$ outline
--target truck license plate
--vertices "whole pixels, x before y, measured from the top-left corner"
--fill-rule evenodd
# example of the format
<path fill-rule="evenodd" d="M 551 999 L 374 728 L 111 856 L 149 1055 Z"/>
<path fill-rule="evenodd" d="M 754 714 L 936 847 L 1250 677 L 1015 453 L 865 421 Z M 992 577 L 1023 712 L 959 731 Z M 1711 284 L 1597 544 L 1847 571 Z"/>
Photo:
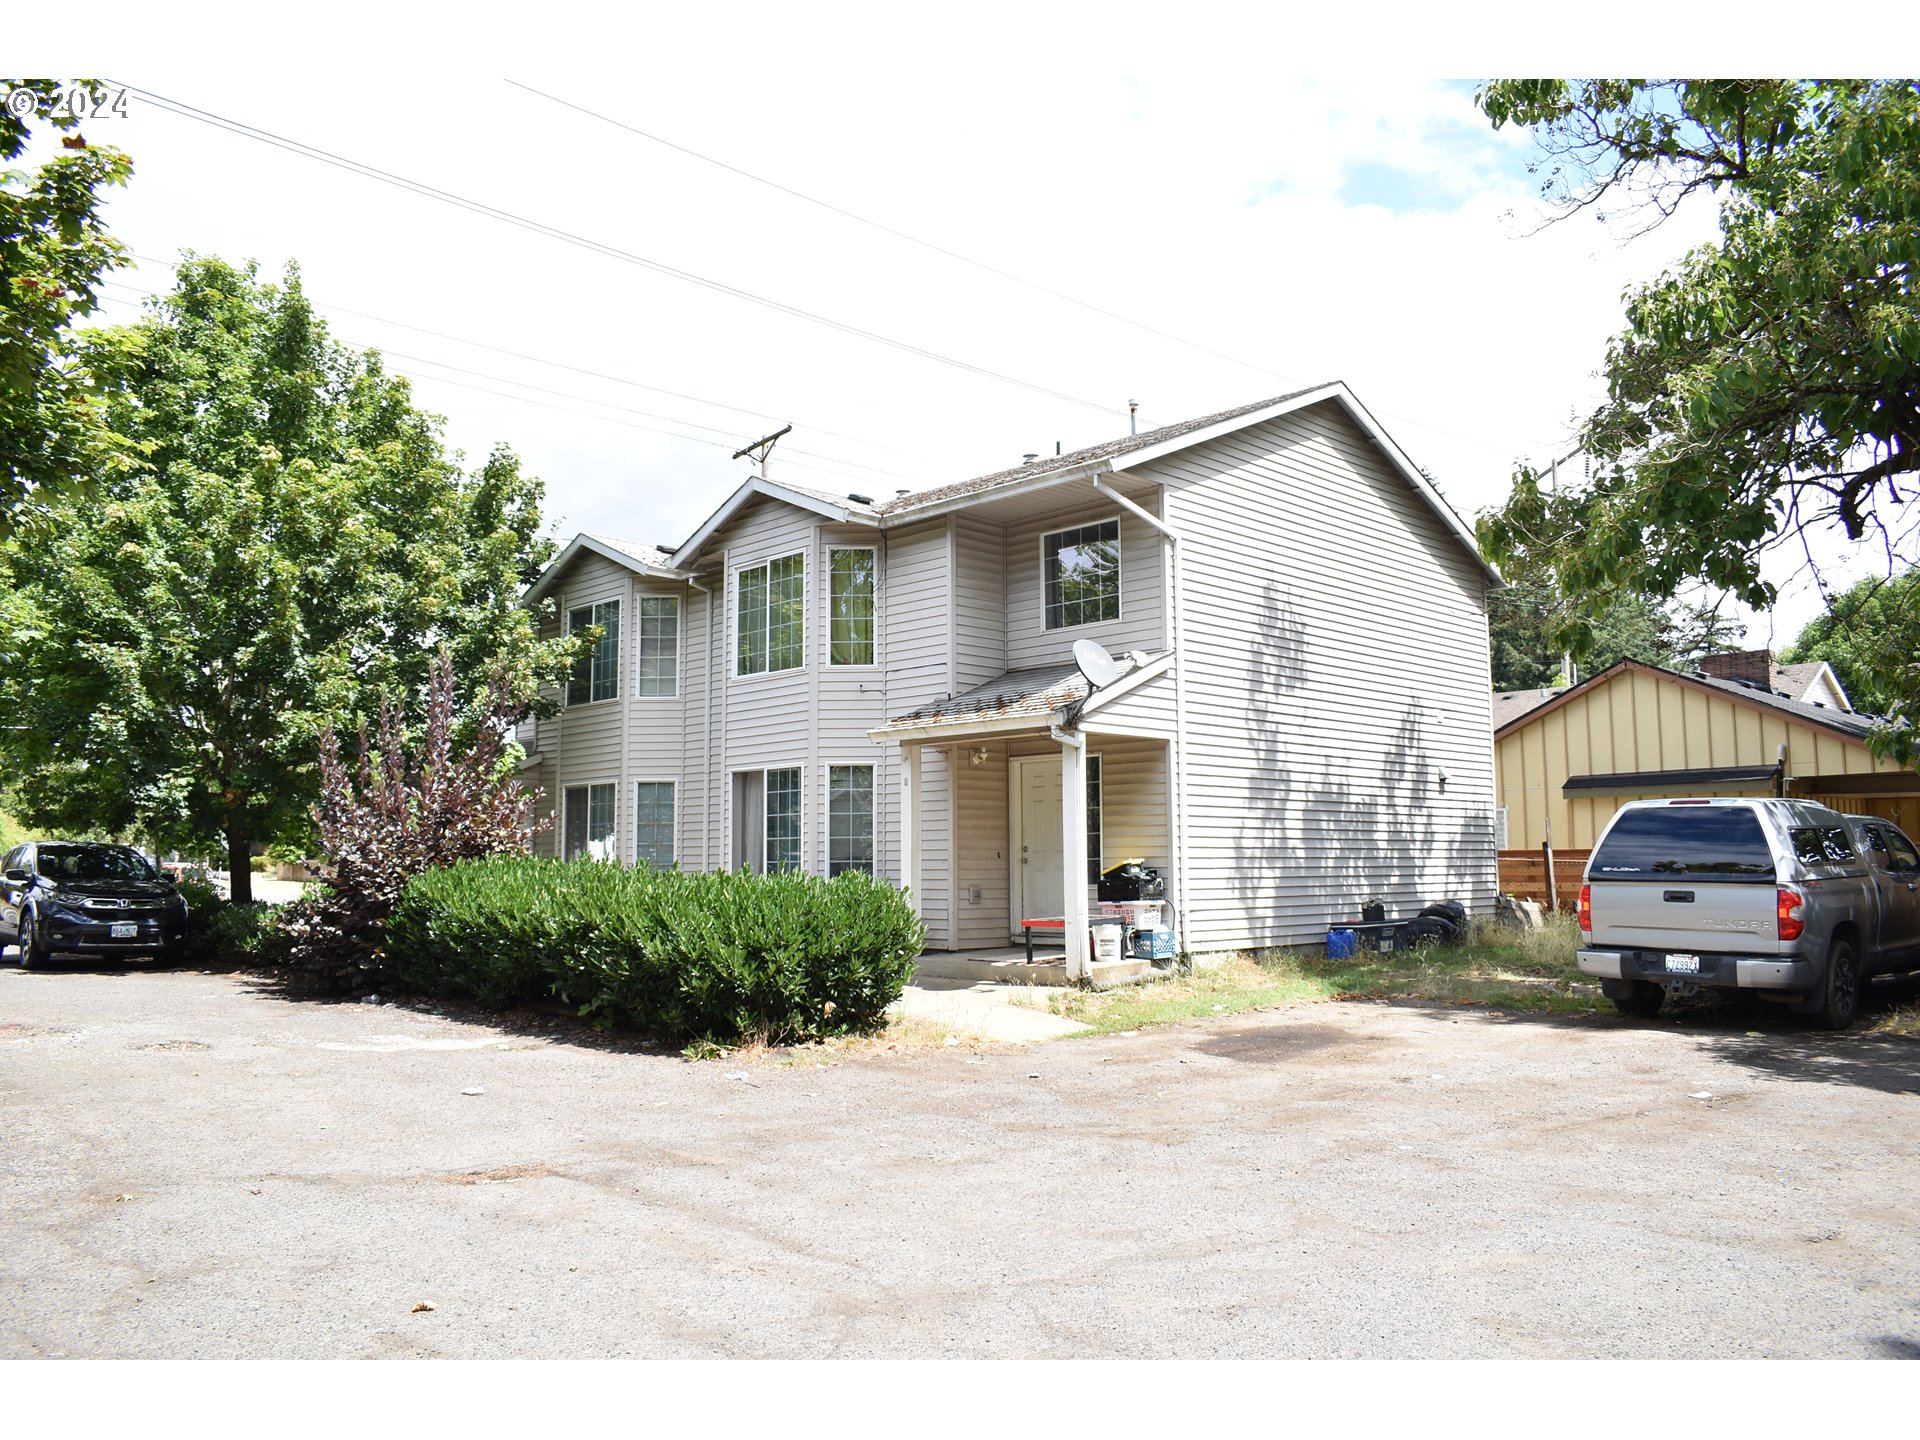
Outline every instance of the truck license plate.
<path fill-rule="evenodd" d="M 1690 974 L 1698 974 L 1700 966 L 1699 957 L 1693 954 L 1670 954 L 1666 957 L 1665 968 L 1669 973 Z"/>
<path fill-rule="evenodd" d="M 110 925 L 110 937 L 115 939 L 126 938 L 135 938 L 138 934 L 138 923 L 126 922 L 117 922 Z"/>

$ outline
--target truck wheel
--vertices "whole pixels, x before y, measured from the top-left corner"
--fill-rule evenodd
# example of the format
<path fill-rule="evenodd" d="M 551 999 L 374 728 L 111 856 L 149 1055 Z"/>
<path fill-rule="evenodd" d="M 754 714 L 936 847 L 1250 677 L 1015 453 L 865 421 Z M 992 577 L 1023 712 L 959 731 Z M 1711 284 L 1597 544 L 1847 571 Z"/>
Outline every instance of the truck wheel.
<path fill-rule="evenodd" d="M 1813 1011 L 1813 1018 L 1822 1029 L 1843 1030 L 1851 1025 L 1857 1012 L 1861 988 L 1856 953 L 1851 942 L 1837 938 L 1830 947 L 1825 981 L 1821 991 L 1819 1008 Z"/>
<path fill-rule="evenodd" d="M 1661 1009 L 1665 996 L 1664 988 L 1656 984 L 1644 981 L 1632 981 L 1627 995 L 1613 997 L 1613 1003 L 1622 1015 L 1637 1018 L 1651 1018 Z"/>

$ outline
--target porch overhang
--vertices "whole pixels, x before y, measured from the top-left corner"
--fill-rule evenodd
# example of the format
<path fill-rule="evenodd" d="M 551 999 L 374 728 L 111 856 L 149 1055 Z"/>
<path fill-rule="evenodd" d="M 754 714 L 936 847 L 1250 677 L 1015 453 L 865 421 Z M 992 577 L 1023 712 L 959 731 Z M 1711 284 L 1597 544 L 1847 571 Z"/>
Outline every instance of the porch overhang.
<path fill-rule="evenodd" d="M 1073 728 L 1083 715 L 1090 714 L 1166 672 L 1174 660 L 1171 651 L 1153 655 L 1135 652 L 1121 659 L 1122 674 L 1114 683 L 1095 691 L 1073 663 L 1007 672 L 983 685 L 925 706 L 868 731 L 871 740 L 912 745 L 954 739 L 1049 732 L 1057 728 Z"/>

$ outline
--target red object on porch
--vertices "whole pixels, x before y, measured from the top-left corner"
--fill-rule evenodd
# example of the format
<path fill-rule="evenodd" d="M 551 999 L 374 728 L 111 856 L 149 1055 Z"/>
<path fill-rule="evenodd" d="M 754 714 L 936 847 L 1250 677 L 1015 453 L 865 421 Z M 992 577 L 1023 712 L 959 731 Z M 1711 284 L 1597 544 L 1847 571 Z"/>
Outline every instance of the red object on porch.
<path fill-rule="evenodd" d="M 1026 960 L 1031 964 L 1034 958 L 1033 945 L 1033 931 L 1037 929 L 1059 930 L 1064 937 L 1066 922 L 1065 917 L 1036 917 L 1020 919 L 1026 949 Z"/>

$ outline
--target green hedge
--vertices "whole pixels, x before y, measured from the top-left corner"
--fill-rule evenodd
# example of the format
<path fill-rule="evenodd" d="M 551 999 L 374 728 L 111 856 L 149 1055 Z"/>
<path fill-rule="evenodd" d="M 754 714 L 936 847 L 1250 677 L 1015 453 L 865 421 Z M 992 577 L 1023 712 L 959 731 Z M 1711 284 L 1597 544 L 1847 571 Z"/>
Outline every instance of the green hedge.
<path fill-rule="evenodd" d="M 729 1040 L 750 1034 L 783 1043 L 873 1028 L 910 977 L 925 931 L 898 889 L 859 873 L 836 877 L 665 872 L 594 861 L 560 862 L 523 857 L 494 857 L 427 872 L 411 881 L 387 924 L 383 949 L 400 983 L 425 992 L 468 997 L 492 1005 L 558 997 L 583 1015 L 672 1037 Z"/>

